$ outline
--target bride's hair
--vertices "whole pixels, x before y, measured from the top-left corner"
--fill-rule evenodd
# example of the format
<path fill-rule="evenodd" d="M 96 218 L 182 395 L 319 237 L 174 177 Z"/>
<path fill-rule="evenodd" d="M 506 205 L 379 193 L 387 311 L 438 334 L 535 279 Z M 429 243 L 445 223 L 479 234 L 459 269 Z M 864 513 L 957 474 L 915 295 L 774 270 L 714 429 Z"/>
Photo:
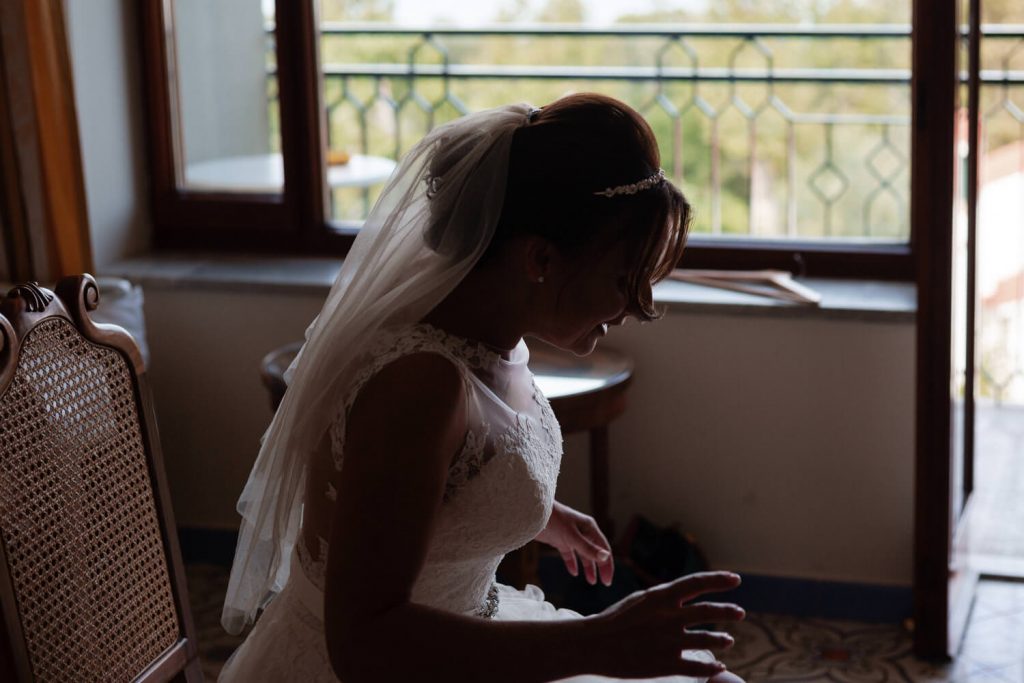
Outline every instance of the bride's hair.
<path fill-rule="evenodd" d="M 568 256 L 585 255 L 590 250 L 628 239 L 636 256 L 629 283 L 630 313 L 648 321 L 659 316 L 650 295 L 650 285 L 666 277 L 682 255 L 691 218 L 691 205 L 668 179 L 640 191 L 609 196 L 594 194 L 606 189 L 633 184 L 656 175 L 660 169 L 660 156 L 655 135 L 640 114 L 626 104 L 605 95 L 584 93 L 566 96 L 532 113 L 528 123 L 515 131 L 512 142 L 504 203 L 490 251 L 494 250 L 513 235 L 538 235 L 548 240 Z"/>

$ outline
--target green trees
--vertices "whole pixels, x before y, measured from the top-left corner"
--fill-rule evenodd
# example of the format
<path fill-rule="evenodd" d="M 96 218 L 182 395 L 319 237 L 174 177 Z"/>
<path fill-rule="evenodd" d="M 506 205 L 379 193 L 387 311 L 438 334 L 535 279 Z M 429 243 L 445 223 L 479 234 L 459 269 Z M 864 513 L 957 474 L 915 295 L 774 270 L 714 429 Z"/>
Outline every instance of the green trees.
<path fill-rule="evenodd" d="M 910 88 L 908 82 L 833 82 L 838 69 L 857 77 L 870 71 L 889 76 L 909 76 L 910 36 L 874 37 L 872 25 L 910 23 L 910 0 L 715 0 L 700 14 L 671 8 L 620 17 L 623 28 L 638 24 L 674 27 L 697 24 L 864 24 L 864 36 L 832 38 L 755 36 L 460 36 L 361 36 L 325 34 L 321 43 L 332 146 L 390 156 L 401 154 L 431 126 L 460 114 L 510 101 L 548 102 L 567 92 L 594 89 L 622 98 L 646 115 L 659 138 L 664 166 L 698 207 L 695 231 L 777 237 L 905 239 L 908 233 Z M 597 79 L 386 77 L 346 77 L 331 75 L 345 64 L 441 65 L 448 64 L 496 71 L 509 67 L 628 71 L 635 76 Z M 589 17 L 587 0 L 508 0 L 495 6 L 495 23 L 581 24 Z M 322 0 L 324 21 L 394 21 L 392 0 Z M 1019 0 L 985 0 L 987 20 L 1024 21 Z M 1021 135 L 996 107 L 990 133 L 1002 140 Z M 987 46 L 986 65 L 1005 60 L 1010 43 Z M 796 69 L 812 74 L 803 82 L 786 82 L 779 77 Z M 992 92 L 986 99 L 994 107 L 1006 93 Z M 700 70 L 701 80 L 692 79 L 688 70 Z M 1023 46 L 1015 58 L 1024 61 Z"/>

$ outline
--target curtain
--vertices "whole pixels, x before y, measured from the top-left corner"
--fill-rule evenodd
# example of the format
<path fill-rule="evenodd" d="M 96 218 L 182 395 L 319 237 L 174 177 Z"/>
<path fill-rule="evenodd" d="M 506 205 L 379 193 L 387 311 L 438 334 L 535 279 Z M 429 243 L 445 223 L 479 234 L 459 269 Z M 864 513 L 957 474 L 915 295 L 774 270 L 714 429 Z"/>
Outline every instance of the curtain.
<path fill-rule="evenodd" d="M 76 112 L 62 0 L 3 0 L 0 4 L 0 231 L 0 282 L 34 280 L 49 284 L 66 275 L 93 271 L 93 267 Z"/>

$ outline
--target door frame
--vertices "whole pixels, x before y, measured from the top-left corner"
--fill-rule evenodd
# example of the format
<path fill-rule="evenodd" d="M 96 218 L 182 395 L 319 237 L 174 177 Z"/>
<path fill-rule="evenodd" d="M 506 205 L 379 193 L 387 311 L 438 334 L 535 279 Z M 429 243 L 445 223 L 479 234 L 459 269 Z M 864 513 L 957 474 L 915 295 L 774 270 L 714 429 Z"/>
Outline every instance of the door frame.
<path fill-rule="evenodd" d="M 951 483 L 951 414 L 949 402 L 952 310 L 953 169 L 956 54 L 956 0 L 913 0 L 911 156 L 912 160 L 910 211 L 917 267 L 915 459 L 914 555 L 914 649 L 918 656 L 933 659 L 948 657 L 948 565 L 952 538 Z"/>
<path fill-rule="evenodd" d="M 956 122 L 960 67 L 958 57 L 960 46 L 958 0 L 914 0 L 912 64 L 913 81 L 911 215 L 917 271 L 916 371 L 914 550 L 914 650 L 919 657 L 937 660 L 953 656 L 965 630 L 978 574 L 971 574 L 958 549 L 966 539 L 965 511 L 973 484 L 973 401 L 965 401 L 964 438 L 964 506 L 953 510 L 954 424 L 952 395 L 952 351 L 955 182 Z M 973 254 L 977 189 L 978 0 L 971 0 L 968 98 L 970 147 L 967 176 L 968 251 Z M 964 392 L 973 392 L 973 326 L 974 266 L 969 257 L 967 279 L 967 340 L 968 378 Z"/>

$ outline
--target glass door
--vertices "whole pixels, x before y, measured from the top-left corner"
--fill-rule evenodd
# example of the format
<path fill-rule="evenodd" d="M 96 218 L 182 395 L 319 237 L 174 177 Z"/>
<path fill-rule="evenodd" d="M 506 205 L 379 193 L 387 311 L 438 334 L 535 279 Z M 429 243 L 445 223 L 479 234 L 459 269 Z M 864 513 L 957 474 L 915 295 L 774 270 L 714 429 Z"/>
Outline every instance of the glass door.
<path fill-rule="evenodd" d="M 965 629 L 978 579 L 977 567 L 971 561 L 971 549 L 976 529 L 977 501 L 975 495 L 975 442 L 977 366 L 976 357 L 977 208 L 978 204 L 980 59 L 981 29 L 979 21 L 980 0 L 960 0 L 958 10 L 961 27 L 957 57 L 960 77 L 956 91 L 951 284 L 952 306 L 950 404 L 952 408 L 951 429 L 951 490 L 952 539 L 949 566 L 949 650 L 953 654 Z"/>

